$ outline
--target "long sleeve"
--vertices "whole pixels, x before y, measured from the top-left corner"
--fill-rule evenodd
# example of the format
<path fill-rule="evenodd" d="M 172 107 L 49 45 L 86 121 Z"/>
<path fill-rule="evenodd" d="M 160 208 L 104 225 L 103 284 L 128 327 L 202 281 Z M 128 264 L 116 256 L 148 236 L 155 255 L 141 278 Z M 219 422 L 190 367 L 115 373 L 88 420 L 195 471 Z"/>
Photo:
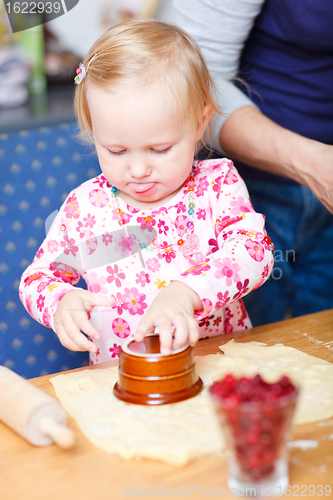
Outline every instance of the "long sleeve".
<path fill-rule="evenodd" d="M 19 293 L 22 303 L 33 318 L 46 326 L 54 329 L 54 315 L 60 301 L 65 294 L 73 290 L 83 272 L 81 253 L 81 246 L 73 235 L 73 221 L 80 212 L 80 208 L 74 190 L 64 203 L 57 215 L 45 239 L 39 249 L 32 263 L 23 273 L 19 289 Z"/>
<path fill-rule="evenodd" d="M 240 57 L 246 41 L 253 26 L 256 18 L 261 11 L 265 0 L 173 0 L 177 15 L 176 20 L 178 25 L 188 32 L 198 44 L 214 80 L 217 90 L 217 96 L 222 115 L 216 115 L 212 122 L 212 134 L 209 141 L 212 148 L 218 151 L 222 151 L 219 139 L 219 133 L 226 119 L 236 110 L 244 106 L 255 106 L 253 102 L 229 80 L 237 76 Z"/>
<path fill-rule="evenodd" d="M 246 186 L 230 160 L 229 163 L 229 170 L 214 179 L 210 198 L 216 197 L 211 206 L 212 212 L 212 219 L 215 224 L 215 230 L 216 240 L 210 242 L 212 250 L 201 261 L 174 279 L 182 282 L 194 290 L 202 300 L 209 312 L 236 301 L 254 289 L 260 286 L 269 278 L 273 265 L 273 258 L 270 241 L 266 234 L 264 227 L 264 216 L 255 212 L 251 204 Z"/>

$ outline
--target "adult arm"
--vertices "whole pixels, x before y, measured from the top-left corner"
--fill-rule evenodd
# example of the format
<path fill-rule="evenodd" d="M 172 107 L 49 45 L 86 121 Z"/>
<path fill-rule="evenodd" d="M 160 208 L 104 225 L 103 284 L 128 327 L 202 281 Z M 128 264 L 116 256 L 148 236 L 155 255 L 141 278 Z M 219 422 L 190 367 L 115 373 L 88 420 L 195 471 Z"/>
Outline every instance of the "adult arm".
<path fill-rule="evenodd" d="M 254 167 L 293 179 L 310 188 L 313 193 L 326 207 L 329 211 L 333 212 L 333 146 L 324 144 L 301 136 L 278 125 L 264 115 L 257 109 L 249 106 L 245 106 L 236 110 L 226 121 L 220 131 L 220 144 L 230 157 L 234 158 Z"/>
<path fill-rule="evenodd" d="M 212 122 L 212 135 L 210 139 L 210 145 L 216 150 L 221 151 L 221 145 L 219 141 L 220 131 L 226 120 L 238 109 L 245 106 L 256 107 L 254 103 L 239 89 L 229 80 L 237 76 L 238 72 L 239 62 L 243 48 L 253 26 L 257 16 L 261 11 L 264 0 L 173 0 L 176 13 L 177 23 L 192 36 L 197 43 L 205 60 L 216 85 L 217 97 L 222 114 L 215 116 Z"/>
<path fill-rule="evenodd" d="M 246 40 L 263 5 L 264 0 L 173 0 L 177 13 L 177 22 L 197 41 L 217 86 L 218 99 L 223 115 L 216 117 L 213 121 L 213 129 L 210 145 L 214 149 L 254 167 L 293 179 L 311 189 L 314 195 L 333 213 L 333 147 L 301 136 L 278 125 L 261 113 L 248 97 L 232 84 L 229 80 L 237 75 L 240 56 Z"/>

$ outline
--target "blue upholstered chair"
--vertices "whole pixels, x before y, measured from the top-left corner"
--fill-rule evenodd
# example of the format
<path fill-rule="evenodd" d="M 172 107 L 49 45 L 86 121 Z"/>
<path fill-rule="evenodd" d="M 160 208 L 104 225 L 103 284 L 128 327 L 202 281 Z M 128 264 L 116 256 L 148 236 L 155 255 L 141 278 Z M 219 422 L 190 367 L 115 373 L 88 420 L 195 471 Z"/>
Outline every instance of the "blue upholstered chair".
<path fill-rule="evenodd" d="M 0 365 L 5 365 L 24 377 L 29 378 L 87 365 L 88 361 L 88 354 L 69 351 L 62 347 L 53 331 L 41 325 L 29 316 L 20 301 L 18 294 L 18 286 L 22 272 L 29 265 L 45 236 L 45 222 L 49 216 L 60 207 L 69 192 L 84 181 L 100 173 L 97 157 L 92 153 L 91 149 L 80 144 L 76 139 L 77 127 L 76 123 L 71 123 L 8 134 L 0 134 Z"/>

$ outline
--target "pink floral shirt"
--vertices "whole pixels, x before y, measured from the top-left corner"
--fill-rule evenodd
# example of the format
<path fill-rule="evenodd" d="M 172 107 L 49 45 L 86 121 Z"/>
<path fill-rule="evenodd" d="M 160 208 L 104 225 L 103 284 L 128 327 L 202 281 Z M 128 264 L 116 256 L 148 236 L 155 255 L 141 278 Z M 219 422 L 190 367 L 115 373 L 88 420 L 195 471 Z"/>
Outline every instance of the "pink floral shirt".
<path fill-rule="evenodd" d="M 90 291 L 114 297 L 116 303 L 110 308 L 95 307 L 89 318 L 101 334 L 97 355 L 91 355 L 91 363 L 103 362 L 118 357 L 121 344 L 128 337 L 133 335 L 138 324 L 157 294 L 173 280 L 178 280 L 192 288 L 201 298 L 204 308 L 195 314 L 200 330 L 200 339 L 248 328 L 251 324 L 241 298 L 264 283 L 269 276 L 273 266 L 273 257 L 264 227 L 264 216 L 254 212 L 245 184 L 229 159 L 194 161 L 194 185 L 195 217 L 193 230 L 187 229 L 188 213 L 189 181 L 164 207 L 148 210 L 138 210 L 130 207 L 118 196 L 119 207 L 126 224 L 120 228 L 115 214 L 110 185 L 103 175 L 91 179 L 72 191 L 61 208 L 34 260 L 24 273 L 20 285 L 20 297 L 28 312 L 39 322 L 54 329 L 54 315 L 61 298 L 74 288 L 82 275 Z M 178 244 L 183 237 L 187 251 Z"/>

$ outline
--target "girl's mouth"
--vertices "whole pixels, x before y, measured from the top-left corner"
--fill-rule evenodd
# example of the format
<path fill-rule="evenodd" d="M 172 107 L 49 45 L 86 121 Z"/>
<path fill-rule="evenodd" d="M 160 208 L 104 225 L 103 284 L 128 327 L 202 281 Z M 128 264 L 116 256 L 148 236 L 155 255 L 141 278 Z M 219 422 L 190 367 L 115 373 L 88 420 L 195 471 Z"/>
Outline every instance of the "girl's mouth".
<path fill-rule="evenodd" d="M 129 183 L 128 185 L 131 190 L 136 194 L 145 195 L 151 194 L 154 190 L 156 186 L 155 182 L 151 183 Z"/>

